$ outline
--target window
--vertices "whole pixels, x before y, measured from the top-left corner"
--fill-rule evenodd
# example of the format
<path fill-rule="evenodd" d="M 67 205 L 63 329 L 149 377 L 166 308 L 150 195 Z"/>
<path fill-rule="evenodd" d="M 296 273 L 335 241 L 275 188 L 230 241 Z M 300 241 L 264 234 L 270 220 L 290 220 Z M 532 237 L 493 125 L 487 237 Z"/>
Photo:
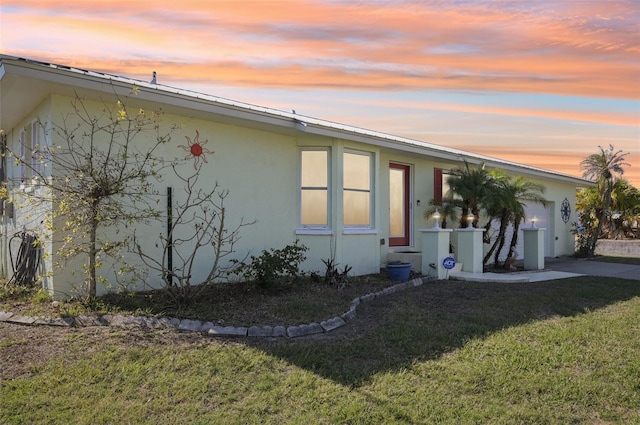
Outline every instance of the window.
<path fill-rule="evenodd" d="M 433 199 L 436 204 L 441 204 L 443 199 L 443 193 L 444 189 L 443 184 L 443 170 L 440 168 L 434 168 L 433 172 L 434 178 L 434 195 Z"/>
<path fill-rule="evenodd" d="M 329 153 L 328 149 L 301 150 L 300 163 L 300 204 L 301 208 L 300 217 L 300 223 L 302 227 L 315 228 L 329 228 L 329 222 Z"/>
<path fill-rule="evenodd" d="M 447 171 L 440 168 L 434 168 L 434 200 L 437 204 L 441 204 L 444 200 L 460 198 L 456 194 L 452 193 L 451 189 L 449 185 L 448 180 L 451 176 Z"/>
<path fill-rule="evenodd" d="M 372 224 L 371 212 L 372 194 L 371 187 L 372 189 L 372 155 L 368 153 L 354 152 L 345 152 L 343 159 L 343 218 L 345 227 L 365 227 L 370 228 Z"/>

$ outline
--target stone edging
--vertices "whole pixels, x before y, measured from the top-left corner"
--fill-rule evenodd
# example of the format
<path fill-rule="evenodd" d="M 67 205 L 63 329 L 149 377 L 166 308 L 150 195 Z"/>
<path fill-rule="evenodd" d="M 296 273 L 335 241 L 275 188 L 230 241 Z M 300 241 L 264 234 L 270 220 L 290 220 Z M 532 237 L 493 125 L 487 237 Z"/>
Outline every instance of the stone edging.
<path fill-rule="evenodd" d="M 292 338 L 331 331 L 340 328 L 356 318 L 357 307 L 362 303 L 412 287 L 420 286 L 426 281 L 434 279 L 431 277 L 420 277 L 391 286 L 377 292 L 364 295 L 354 299 L 348 311 L 341 315 L 324 321 L 287 327 L 281 326 L 256 326 L 226 327 L 215 325 L 211 322 L 202 322 L 197 320 L 170 318 L 161 318 L 137 316 L 106 315 L 98 316 L 90 316 L 80 315 L 75 317 L 55 318 L 16 315 L 10 312 L 0 311 L 0 322 L 5 322 L 26 325 L 42 325 L 66 327 L 108 326 L 125 328 L 136 327 L 152 329 L 175 329 L 183 331 L 199 332 L 209 336 L 272 337 L 285 337 Z"/>

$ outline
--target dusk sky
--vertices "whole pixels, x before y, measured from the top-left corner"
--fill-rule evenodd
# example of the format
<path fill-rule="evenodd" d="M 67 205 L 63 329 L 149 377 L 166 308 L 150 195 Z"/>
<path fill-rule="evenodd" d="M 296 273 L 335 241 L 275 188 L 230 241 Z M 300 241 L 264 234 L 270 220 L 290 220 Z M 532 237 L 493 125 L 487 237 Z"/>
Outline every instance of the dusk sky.
<path fill-rule="evenodd" d="M 178 1 L 0 0 L 0 53 L 78 67 L 148 81 L 156 70 L 159 83 L 235 100 L 332 121 L 465 150 L 580 176 L 579 161 L 609 144 L 630 153 L 625 177 L 640 188 L 640 1 L 592 0 L 479 1 L 349 1 L 345 0 L 233 1 Z"/>

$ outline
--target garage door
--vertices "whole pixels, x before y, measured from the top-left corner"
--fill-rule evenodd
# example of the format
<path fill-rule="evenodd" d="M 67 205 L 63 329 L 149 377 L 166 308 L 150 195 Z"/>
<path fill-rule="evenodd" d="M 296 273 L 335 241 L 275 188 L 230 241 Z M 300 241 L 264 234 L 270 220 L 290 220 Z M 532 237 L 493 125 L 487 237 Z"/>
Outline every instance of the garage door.
<path fill-rule="evenodd" d="M 520 229 L 528 227 L 531 227 L 531 219 L 535 216 L 537 220 L 536 223 L 536 227 L 545 228 L 544 239 L 545 257 L 551 256 L 551 231 L 552 227 L 550 210 L 549 208 L 537 203 L 527 203 L 525 207 L 526 215 L 526 221 L 520 224 Z M 513 226 L 510 225 L 508 229 L 507 228 L 505 247 L 499 256 L 502 259 L 506 258 L 508 251 L 508 246 L 511 240 L 513 232 Z M 524 239 L 522 230 L 520 230 L 518 236 L 518 240 L 516 248 L 518 259 L 523 259 L 524 247 Z M 499 222 L 494 221 L 493 226 L 494 235 L 496 235 L 499 229 Z"/>

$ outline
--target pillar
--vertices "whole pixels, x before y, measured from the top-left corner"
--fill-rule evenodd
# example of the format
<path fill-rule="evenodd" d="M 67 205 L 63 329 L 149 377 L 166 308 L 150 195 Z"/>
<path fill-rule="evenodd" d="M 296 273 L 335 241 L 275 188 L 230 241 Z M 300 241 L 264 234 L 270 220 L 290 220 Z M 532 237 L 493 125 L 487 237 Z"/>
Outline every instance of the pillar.
<path fill-rule="evenodd" d="M 433 228 L 431 229 L 420 229 L 422 236 L 422 274 L 434 276 L 438 279 L 446 279 L 448 270 L 443 267 L 443 259 L 449 256 L 449 248 L 452 229 Z"/>
<path fill-rule="evenodd" d="M 544 269 L 544 231 L 547 229 L 531 227 L 532 228 L 523 228 L 524 244 L 524 266 L 525 270 L 540 270 Z"/>
<path fill-rule="evenodd" d="M 464 228 L 462 229 L 455 229 L 457 237 L 457 243 L 456 260 L 458 263 L 462 263 L 462 272 L 483 273 L 483 242 L 482 237 L 485 229 L 469 228 Z"/>

